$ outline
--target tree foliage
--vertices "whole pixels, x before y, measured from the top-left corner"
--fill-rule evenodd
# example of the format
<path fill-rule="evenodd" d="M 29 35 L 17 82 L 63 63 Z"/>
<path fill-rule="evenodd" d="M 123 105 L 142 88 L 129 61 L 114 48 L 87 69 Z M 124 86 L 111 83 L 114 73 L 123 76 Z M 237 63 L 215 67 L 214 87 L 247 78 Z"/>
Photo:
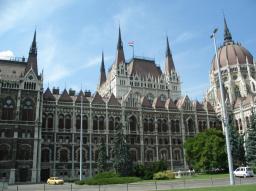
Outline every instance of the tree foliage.
<path fill-rule="evenodd" d="M 236 129 L 235 130 L 233 117 L 231 114 L 229 117 L 229 123 L 228 127 L 229 129 L 230 147 L 233 160 L 233 165 L 236 167 L 240 166 L 245 165 L 245 156 L 244 143 L 244 139 L 243 135 L 240 135 Z"/>
<path fill-rule="evenodd" d="M 247 128 L 247 138 L 245 143 L 246 149 L 246 160 L 247 164 L 252 165 L 250 166 L 255 166 L 256 164 L 256 116 L 255 112 L 252 116 L 251 121 L 251 126 L 250 124 Z"/>
<path fill-rule="evenodd" d="M 123 176 L 128 176 L 132 169 L 132 163 L 130 159 L 129 148 L 126 141 L 126 137 L 123 132 L 123 126 L 120 122 L 119 124 L 116 128 L 116 132 L 114 136 L 114 146 L 113 150 L 114 158 L 113 165 L 117 173 L 118 173 Z"/>
<path fill-rule="evenodd" d="M 225 150 L 225 139 L 223 134 L 222 131 L 217 130 L 213 129 L 209 129 L 205 131 L 198 134 L 193 138 L 188 139 L 184 144 L 186 159 L 188 162 L 188 164 L 196 170 L 200 170 L 209 171 L 213 169 L 222 168 L 226 169 L 227 165 L 227 156 Z"/>
<path fill-rule="evenodd" d="M 98 172 L 103 172 L 107 171 L 107 159 L 108 159 L 106 150 L 106 146 L 103 138 L 102 137 L 101 142 L 99 146 L 98 158 L 97 162 L 97 166 Z"/>

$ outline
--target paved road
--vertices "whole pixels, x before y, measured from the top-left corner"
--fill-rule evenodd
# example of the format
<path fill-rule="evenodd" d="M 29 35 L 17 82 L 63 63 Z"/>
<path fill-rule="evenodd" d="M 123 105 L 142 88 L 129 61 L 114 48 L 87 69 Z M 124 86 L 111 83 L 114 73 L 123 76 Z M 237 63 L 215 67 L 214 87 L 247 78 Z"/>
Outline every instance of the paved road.
<path fill-rule="evenodd" d="M 153 182 L 147 182 L 127 184 L 112 185 L 100 186 L 89 186 L 85 185 L 81 186 L 73 184 L 67 183 L 63 185 L 52 185 L 40 184 L 20 185 L 8 185 L 8 189 L 4 189 L 4 191 L 72 191 L 128 191 L 143 191 L 164 190 L 178 188 L 197 188 L 202 187 L 221 186 L 225 186 L 229 185 L 229 179 L 221 179 L 199 180 L 183 180 L 179 180 L 165 181 L 158 181 L 157 183 Z M 256 189 L 256 177 L 252 178 L 236 178 L 235 181 L 236 184 L 255 184 L 255 191 Z M 2 187 L 0 190 L 2 191 Z"/>

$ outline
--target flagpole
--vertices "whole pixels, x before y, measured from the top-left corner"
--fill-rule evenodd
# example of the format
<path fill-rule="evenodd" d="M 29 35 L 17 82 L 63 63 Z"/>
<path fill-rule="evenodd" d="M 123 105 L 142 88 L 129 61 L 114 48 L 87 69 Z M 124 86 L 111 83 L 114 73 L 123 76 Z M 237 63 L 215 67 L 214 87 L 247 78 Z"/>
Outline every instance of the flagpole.
<path fill-rule="evenodd" d="M 83 151 L 82 153 L 83 139 L 83 118 L 82 113 L 83 115 L 82 111 L 83 107 L 83 92 L 81 95 L 81 115 L 80 120 L 81 118 L 80 123 L 80 180 L 82 180 L 82 163 L 83 163 L 82 159 L 82 155 Z"/>

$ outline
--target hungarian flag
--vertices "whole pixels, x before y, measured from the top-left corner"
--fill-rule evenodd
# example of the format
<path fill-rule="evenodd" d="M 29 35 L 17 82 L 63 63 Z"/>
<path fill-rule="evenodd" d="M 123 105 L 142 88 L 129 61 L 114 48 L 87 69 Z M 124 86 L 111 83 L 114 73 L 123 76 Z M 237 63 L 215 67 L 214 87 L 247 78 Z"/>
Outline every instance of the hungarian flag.
<path fill-rule="evenodd" d="M 129 41 L 128 44 L 128 46 L 134 46 L 134 41 Z"/>

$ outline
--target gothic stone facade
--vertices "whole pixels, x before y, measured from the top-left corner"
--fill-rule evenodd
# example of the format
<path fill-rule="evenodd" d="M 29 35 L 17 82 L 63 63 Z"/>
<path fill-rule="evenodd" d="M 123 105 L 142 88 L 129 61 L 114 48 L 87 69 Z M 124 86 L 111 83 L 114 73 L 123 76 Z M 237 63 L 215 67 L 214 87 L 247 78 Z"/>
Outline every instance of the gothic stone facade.
<path fill-rule="evenodd" d="M 130 62 L 125 62 L 120 30 L 119 31 L 116 59 L 110 71 L 106 77 L 103 56 L 101 67 L 99 85 L 95 94 L 81 91 L 77 94 L 72 90 L 60 90 L 55 88 L 51 91 L 48 87 L 43 93 L 43 82 L 42 75 L 37 72 L 37 63 L 36 33 L 30 49 L 28 60 L 0 60 L 0 97 L 1 103 L 0 112 L 1 116 L 0 125 L 0 178 L 8 178 L 10 183 L 19 182 L 35 182 L 44 181 L 50 176 L 60 176 L 66 178 L 79 178 L 79 162 L 80 122 L 82 116 L 83 126 L 83 174 L 87 177 L 91 165 L 93 173 L 97 173 L 96 164 L 98 153 L 98 145 L 101 139 L 105 140 L 110 166 L 112 158 L 113 142 L 116 124 L 123 124 L 133 163 L 147 164 L 159 160 L 166 160 L 170 169 L 175 170 L 187 168 L 184 156 L 183 144 L 186 139 L 208 128 L 220 128 L 221 125 L 211 104 L 206 101 L 200 102 L 190 100 L 188 96 L 181 96 L 180 79 L 176 72 L 167 38 L 165 68 L 163 73 L 153 60 L 141 58 L 133 58 Z M 81 115 L 81 102 L 83 110 Z"/>

